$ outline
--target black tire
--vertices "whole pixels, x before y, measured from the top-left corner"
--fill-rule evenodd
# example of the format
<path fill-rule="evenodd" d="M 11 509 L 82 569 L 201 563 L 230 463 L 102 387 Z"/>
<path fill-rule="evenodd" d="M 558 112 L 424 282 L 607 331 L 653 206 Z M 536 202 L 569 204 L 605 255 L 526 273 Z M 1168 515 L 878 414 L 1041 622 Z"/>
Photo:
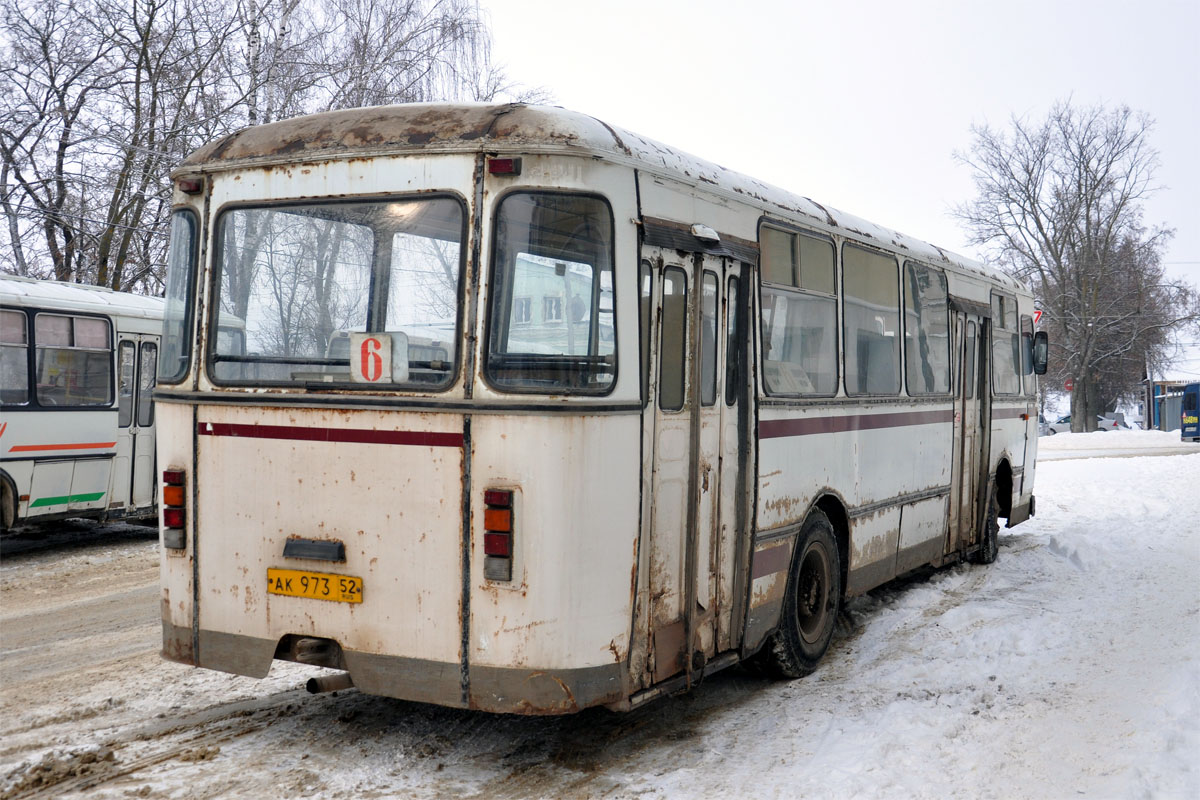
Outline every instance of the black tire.
<path fill-rule="evenodd" d="M 825 514 L 815 509 L 806 520 L 799 534 L 791 566 L 778 630 L 770 636 L 756 657 L 756 666 L 771 677 L 783 679 L 799 678 L 812 673 L 827 650 L 832 636 L 841 601 L 841 571 L 838 549 L 832 526 Z"/>
<path fill-rule="evenodd" d="M 998 519 L 999 509 L 998 492 L 996 484 L 992 482 L 989 488 L 987 511 L 985 517 L 982 542 L 980 548 L 967 558 L 970 562 L 984 565 L 994 563 L 998 556 L 998 546 L 999 528 Z"/>

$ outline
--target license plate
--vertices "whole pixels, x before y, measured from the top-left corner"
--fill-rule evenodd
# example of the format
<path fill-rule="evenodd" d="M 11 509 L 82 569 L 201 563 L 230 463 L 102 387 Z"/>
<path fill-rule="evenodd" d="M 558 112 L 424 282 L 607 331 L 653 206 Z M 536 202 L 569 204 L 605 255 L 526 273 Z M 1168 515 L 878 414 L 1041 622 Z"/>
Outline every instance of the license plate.
<path fill-rule="evenodd" d="M 300 597 L 350 603 L 361 603 L 363 598 L 363 581 L 361 577 L 298 570 L 275 568 L 267 568 L 268 593 L 287 596 Z"/>

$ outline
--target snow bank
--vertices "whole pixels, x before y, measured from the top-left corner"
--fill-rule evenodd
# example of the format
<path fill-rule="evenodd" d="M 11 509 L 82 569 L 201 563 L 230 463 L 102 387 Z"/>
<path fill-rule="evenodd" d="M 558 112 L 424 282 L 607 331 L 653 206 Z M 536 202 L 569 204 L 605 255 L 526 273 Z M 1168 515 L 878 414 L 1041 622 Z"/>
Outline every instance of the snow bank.
<path fill-rule="evenodd" d="M 1038 461 L 1062 460 L 1071 458 L 1146 455 L 1161 455 L 1200 452 L 1200 444 L 1182 441 L 1178 431 L 1173 432 L 1134 430 L 1115 430 L 1084 433 L 1062 433 L 1038 438 Z"/>
<path fill-rule="evenodd" d="M 1171 448 L 1181 444 L 1179 431 L 1169 432 L 1154 430 L 1114 430 L 1085 433 L 1061 433 L 1050 436 L 1039 436 L 1039 452 L 1053 452 L 1065 450 L 1109 450 L 1159 448 Z"/>

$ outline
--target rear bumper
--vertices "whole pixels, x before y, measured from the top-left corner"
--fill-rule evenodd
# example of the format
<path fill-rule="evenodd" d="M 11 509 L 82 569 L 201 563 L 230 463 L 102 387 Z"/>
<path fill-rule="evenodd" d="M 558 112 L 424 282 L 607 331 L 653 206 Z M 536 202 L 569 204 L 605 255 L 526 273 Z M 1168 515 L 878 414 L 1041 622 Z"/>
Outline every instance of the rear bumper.
<path fill-rule="evenodd" d="M 1014 505 L 1008 519 L 1006 527 L 1010 528 L 1027 520 L 1035 515 L 1035 497 L 1031 495 L 1028 502 L 1023 504 Z"/>
<path fill-rule="evenodd" d="M 501 713 L 544 715 L 572 713 L 588 707 L 618 703 L 631 695 L 627 664 L 619 663 L 563 670 L 511 668 L 441 662 L 342 650 L 345 667 L 357 688 L 366 693 L 412 701 Z M 203 630 L 198 631 L 198 660 L 192 649 L 192 630 L 163 622 L 163 658 L 182 663 L 258 678 L 267 676 L 278 644 L 267 639 Z"/>

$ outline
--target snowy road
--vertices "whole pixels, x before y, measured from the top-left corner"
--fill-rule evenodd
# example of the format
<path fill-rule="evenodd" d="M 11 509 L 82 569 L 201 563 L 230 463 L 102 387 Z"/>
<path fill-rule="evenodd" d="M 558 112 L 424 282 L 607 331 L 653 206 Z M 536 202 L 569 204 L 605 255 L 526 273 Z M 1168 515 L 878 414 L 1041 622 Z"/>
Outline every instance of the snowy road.
<path fill-rule="evenodd" d="M 0 798 L 41 797 L 416 797 L 644 797 L 1180 797 L 1200 797 L 1200 521 L 1178 492 L 1200 479 L 1200 454 L 1050 461 L 1038 465 L 1038 517 L 1002 534 L 1000 559 L 993 567 L 958 567 L 892 586 L 855 600 L 821 670 L 801 682 L 771 683 L 729 669 L 686 696 L 664 700 L 627 715 L 597 710 L 551 719 L 488 716 L 344 692 L 311 697 L 300 688 L 311 669 L 279 662 L 265 681 L 201 672 L 159 660 L 156 545 L 150 536 L 123 527 L 110 537 L 18 552 L 7 541 L 0 548 Z"/>

